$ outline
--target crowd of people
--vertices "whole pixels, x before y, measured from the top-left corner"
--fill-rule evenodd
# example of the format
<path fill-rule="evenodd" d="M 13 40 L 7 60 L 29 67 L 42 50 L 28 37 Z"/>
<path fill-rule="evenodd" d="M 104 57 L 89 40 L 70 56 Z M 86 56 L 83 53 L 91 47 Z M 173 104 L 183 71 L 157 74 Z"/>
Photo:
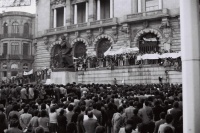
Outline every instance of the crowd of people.
<path fill-rule="evenodd" d="M 168 57 L 170 58 L 166 58 L 160 59 L 162 58 L 156 59 L 151 59 L 141 60 L 143 59 L 138 60 L 137 57 L 143 55 L 142 53 L 123 53 L 125 54 L 109 55 L 99 58 L 95 57 L 97 56 L 91 57 L 80 57 L 76 59 L 75 59 L 74 63 L 78 71 L 79 70 L 85 70 L 88 68 L 96 68 L 109 67 L 112 69 L 116 66 L 126 66 L 139 65 L 143 65 L 158 64 L 165 67 L 169 67 L 174 66 L 174 69 L 177 70 L 181 69 L 181 59 L 180 57 L 175 59 Z M 149 53 L 152 54 L 156 54 L 154 53 Z M 161 54 L 163 53 L 158 53 Z"/>
<path fill-rule="evenodd" d="M 0 133 L 20 133 L 24 132 L 29 133 L 183 133 L 182 100 L 182 85 L 164 84 L 146 84 L 126 85 L 94 84 L 80 84 L 72 83 L 74 84 L 60 85 L 46 85 L 18 84 L 20 85 L 12 84 L 5 84 L 0 86 Z"/>

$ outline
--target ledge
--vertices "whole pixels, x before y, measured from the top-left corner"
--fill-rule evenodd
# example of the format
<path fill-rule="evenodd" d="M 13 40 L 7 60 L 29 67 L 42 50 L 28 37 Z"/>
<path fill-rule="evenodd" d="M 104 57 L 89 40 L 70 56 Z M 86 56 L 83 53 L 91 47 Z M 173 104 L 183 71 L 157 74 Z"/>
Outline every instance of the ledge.
<path fill-rule="evenodd" d="M 169 16 L 169 10 L 167 9 L 159 9 L 161 10 L 156 10 L 145 12 L 133 14 L 125 15 L 124 17 L 124 21 L 121 23 L 130 22 L 139 21 L 151 19 L 160 18 Z"/>

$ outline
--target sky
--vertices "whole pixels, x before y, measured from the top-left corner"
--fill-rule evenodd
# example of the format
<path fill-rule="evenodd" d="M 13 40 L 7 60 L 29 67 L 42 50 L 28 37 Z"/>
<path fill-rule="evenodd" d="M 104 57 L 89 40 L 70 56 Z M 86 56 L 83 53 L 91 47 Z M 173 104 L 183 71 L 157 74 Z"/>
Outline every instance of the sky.
<path fill-rule="evenodd" d="M 13 11 L 21 11 L 30 13 L 35 14 L 36 12 L 36 0 L 31 0 L 31 6 L 27 6 L 15 7 L 8 7 L 4 8 L 0 7 L 0 13 L 4 12 Z"/>

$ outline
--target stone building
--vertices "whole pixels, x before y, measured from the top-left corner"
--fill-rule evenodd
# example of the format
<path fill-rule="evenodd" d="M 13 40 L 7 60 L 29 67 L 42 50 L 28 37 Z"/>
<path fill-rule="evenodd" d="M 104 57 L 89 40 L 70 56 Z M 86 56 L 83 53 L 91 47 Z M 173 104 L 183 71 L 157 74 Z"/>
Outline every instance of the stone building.
<path fill-rule="evenodd" d="M 32 41 L 34 36 L 35 30 L 35 15 L 23 12 L 5 12 L 1 14 L 0 15 L 0 66 L 0 78 L 3 80 L 10 79 L 13 77 L 20 76 L 24 71 L 28 71 L 33 68 L 32 67 L 34 61 L 33 54 L 33 48 Z"/>
<path fill-rule="evenodd" d="M 60 37 L 64 35 L 73 48 L 73 56 L 77 58 L 87 53 L 95 52 L 98 57 L 102 57 L 104 52 L 112 45 L 112 50 L 116 50 L 122 47 L 132 47 L 130 48 L 138 47 L 140 52 L 144 52 L 168 50 L 180 51 L 180 23 L 179 0 L 37 0 L 36 29 L 36 36 L 34 41 L 36 49 L 35 55 L 34 66 L 35 71 L 44 67 L 51 68 L 51 61 L 54 49 L 61 41 Z M 171 76 L 165 74 L 167 68 L 161 67 L 158 65 L 147 65 L 140 68 L 137 66 L 117 67 L 114 71 L 108 70 L 98 70 L 88 69 L 88 71 L 78 73 L 78 82 L 85 83 L 95 82 L 108 83 L 115 78 L 119 81 L 123 80 L 127 83 L 154 83 L 158 82 L 158 76 L 166 77 L 168 76 L 174 82 L 181 82 L 181 72 L 170 72 Z M 145 44 L 145 39 L 149 39 L 154 38 L 154 41 Z"/>

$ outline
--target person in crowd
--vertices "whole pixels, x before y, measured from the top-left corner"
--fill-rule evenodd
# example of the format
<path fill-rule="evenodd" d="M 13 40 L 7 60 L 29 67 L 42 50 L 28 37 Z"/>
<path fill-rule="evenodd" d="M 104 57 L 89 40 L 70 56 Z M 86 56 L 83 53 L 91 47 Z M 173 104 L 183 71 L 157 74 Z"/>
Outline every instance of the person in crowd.
<path fill-rule="evenodd" d="M 35 132 L 33 133 L 45 133 L 44 129 L 42 127 L 38 127 L 34 130 Z"/>
<path fill-rule="evenodd" d="M 129 107 L 126 108 L 125 111 L 126 120 L 130 119 L 133 115 L 133 112 L 135 108 L 133 107 L 133 103 L 132 99 L 129 103 Z"/>
<path fill-rule="evenodd" d="M 166 113 L 165 112 L 161 112 L 160 115 L 160 120 L 156 121 L 155 124 L 154 133 L 158 133 L 158 130 L 160 125 L 165 123 L 165 119 Z"/>
<path fill-rule="evenodd" d="M 74 110 L 74 106 L 71 104 L 69 104 L 68 108 L 68 112 L 66 114 L 68 124 L 69 123 L 71 123 L 71 120 L 74 113 L 73 108 Z"/>
<path fill-rule="evenodd" d="M 10 128 L 4 133 L 23 133 L 23 131 L 18 128 L 19 124 L 19 123 L 18 119 L 12 119 L 10 122 Z"/>
<path fill-rule="evenodd" d="M 67 120 L 66 116 L 64 116 L 65 111 L 63 110 L 65 109 L 62 109 L 57 117 L 58 127 L 58 133 L 66 133 L 67 124 Z"/>
<path fill-rule="evenodd" d="M 4 133 L 4 130 L 7 129 L 7 123 L 6 114 L 4 112 L 4 105 L 2 104 L 0 104 L 0 133 Z"/>
<path fill-rule="evenodd" d="M 146 100 L 143 105 L 143 106 L 144 107 L 139 110 L 138 114 L 142 119 L 143 123 L 147 123 L 152 120 L 150 119 L 153 119 L 153 113 L 152 109 L 149 105 L 149 101 L 147 100 Z"/>
<path fill-rule="evenodd" d="M 103 126 L 97 126 L 95 130 L 95 133 L 106 133 L 105 127 Z"/>
<path fill-rule="evenodd" d="M 40 111 L 36 110 L 35 109 L 34 114 L 30 121 L 28 125 L 28 130 L 32 131 L 36 131 L 35 130 L 39 125 L 38 120 L 39 116 L 38 118 L 39 112 Z"/>
<path fill-rule="evenodd" d="M 135 130 L 138 124 L 141 123 L 142 123 L 142 121 L 141 117 L 138 116 L 138 109 L 136 109 L 138 108 L 134 109 L 133 114 L 134 114 L 131 118 L 133 121 L 132 126 L 133 124 L 133 130 Z"/>
<path fill-rule="evenodd" d="M 97 104 L 95 102 L 93 105 L 93 110 L 92 111 L 93 113 L 96 117 L 99 123 L 101 124 L 102 120 L 102 115 L 101 111 L 97 110 Z"/>
<path fill-rule="evenodd" d="M 44 129 L 45 133 L 49 133 L 49 118 L 47 116 L 46 111 L 42 110 L 40 113 L 40 118 L 39 116 L 38 121 L 39 127 L 42 127 Z"/>
<path fill-rule="evenodd" d="M 123 124 L 123 120 L 122 116 L 123 112 L 123 107 L 121 107 L 123 106 L 119 107 L 118 112 L 114 113 L 112 120 L 113 133 L 118 133 Z"/>
<path fill-rule="evenodd" d="M 159 130 L 158 128 L 158 133 L 165 133 L 164 130 L 166 127 L 171 127 L 173 129 L 173 133 L 175 133 L 175 129 L 172 125 L 173 117 L 171 114 L 167 114 L 165 118 L 166 122 L 166 123 L 160 125 Z"/>
<path fill-rule="evenodd" d="M 58 125 L 57 118 L 56 108 L 57 107 L 53 106 L 50 108 L 49 119 L 49 129 L 50 133 L 56 133 L 57 131 L 57 123 Z"/>
<path fill-rule="evenodd" d="M 95 119 L 93 119 L 93 112 L 91 111 L 89 111 L 88 114 L 89 119 L 85 120 L 83 123 L 86 133 L 95 133 L 96 127 L 99 125 L 97 120 Z"/>
<path fill-rule="evenodd" d="M 20 115 L 19 122 L 20 120 L 20 125 L 24 131 L 26 128 L 27 128 L 30 121 L 32 117 L 32 115 L 28 113 L 29 108 L 27 107 L 24 108 L 24 113 Z"/>

